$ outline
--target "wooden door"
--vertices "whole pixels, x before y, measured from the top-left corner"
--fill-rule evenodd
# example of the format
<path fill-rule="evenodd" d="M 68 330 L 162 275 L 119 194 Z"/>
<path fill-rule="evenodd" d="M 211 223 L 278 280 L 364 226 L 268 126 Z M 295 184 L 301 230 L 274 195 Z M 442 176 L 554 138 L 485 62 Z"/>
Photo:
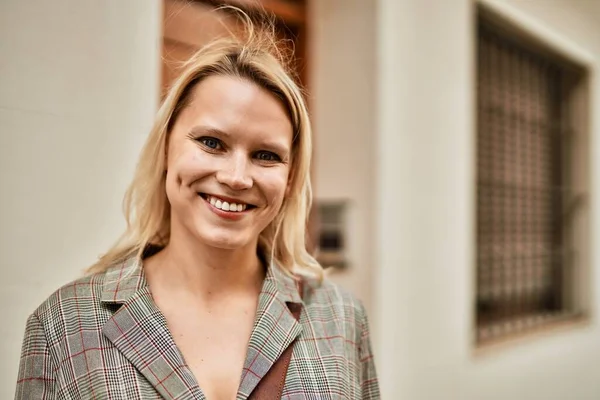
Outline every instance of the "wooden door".
<path fill-rule="evenodd" d="M 282 44 L 294 48 L 294 56 L 292 65 L 299 79 L 299 83 L 305 87 L 307 80 L 306 47 L 306 32 L 305 7 L 303 1 L 275 0 L 233 0 L 223 1 L 201 0 L 192 1 L 188 0 L 164 0 L 163 24 L 162 75 L 162 93 L 164 94 L 169 86 L 178 75 L 178 67 L 196 51 L 215 38 L 227 35 L 236 31 L 234 18 L 224 10 L 218 10 L 217 6 L 227 4 L 234 5 L 246 11 L 252 18 L 259 17 L 263 10 L 275 16 L 276 29 L 280 39 L 285 39 Z"/>

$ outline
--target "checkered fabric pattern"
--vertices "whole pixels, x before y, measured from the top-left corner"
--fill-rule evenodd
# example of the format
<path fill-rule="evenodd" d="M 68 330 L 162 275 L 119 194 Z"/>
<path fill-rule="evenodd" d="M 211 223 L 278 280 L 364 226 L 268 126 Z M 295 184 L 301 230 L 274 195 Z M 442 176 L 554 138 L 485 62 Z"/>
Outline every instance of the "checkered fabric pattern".
<path fill-rule="evenodd" d="M 86 277 L 64 286 L 48 298 L 27 320 L 19 370 L 15 399 L 170 399 L 176 400 L 206 399 L 178 349 L 167 327 L 166 320 L 153 301 L 139 261 L 132 259 L 103 273 Z M 326 282 L 319 286 L 305 284 L 305 293 L 301 299 L 295 281 L 275 266 L 268 270 L 261 292 L 255 324 L 251 337 L 236 399 L 246 399 L 273 364 L 291 343 L 294 347 L 282 395 L 284 399 L 379 399 L 379 389 L 372 355 L 367 318 L 362 303 L 332 283 Z M 296 321 L 289 309 L 291 302 L 303 305 L 300 320 Z"/>

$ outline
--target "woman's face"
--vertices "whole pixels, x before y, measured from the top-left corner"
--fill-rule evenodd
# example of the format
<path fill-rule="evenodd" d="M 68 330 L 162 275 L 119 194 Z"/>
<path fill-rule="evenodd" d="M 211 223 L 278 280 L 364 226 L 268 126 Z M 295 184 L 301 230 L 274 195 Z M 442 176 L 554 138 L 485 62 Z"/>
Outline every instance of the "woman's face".
<path fill-rule="evenodd" d="M 170 134 L 167 153 L 166 193 L 171 205 L 172 234 L 189 235 L 210 246 L 226 249 L 235 249 L 247 246 L 256 246 L 258 236 L 278 214 L 288 187 L 292 146 L 292 127 L 284 106 L 274 95 L 245 79 L 226 76 L 211 76 L 202 81 L 192 90 L 190 103 L 179 115 Z"/>

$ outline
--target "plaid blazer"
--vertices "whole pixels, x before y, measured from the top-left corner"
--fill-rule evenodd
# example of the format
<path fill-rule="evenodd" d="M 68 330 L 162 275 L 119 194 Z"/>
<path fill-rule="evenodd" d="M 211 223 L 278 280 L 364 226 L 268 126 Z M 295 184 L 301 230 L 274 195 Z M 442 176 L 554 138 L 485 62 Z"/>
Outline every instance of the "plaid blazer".
<path fill-rule="evenodd" d="M 27 320 L 21 356 L 15 399 L 205 399 L 195 378 L 186 364 L 167 327 L 166 321 L 153 300 L 140 262 L 132 259 L 103 273 L 82 278 L 63 287 L 50 296 Z M 371 349 L 367 318 L 362 304 L 352 296 L 326 280 L 321 286 L 307 285 L 302 299 L 298 293 L 296 282 L 276 267 L 268 269 L 259 298 L 257 313 L 236 398 L 246 399 L 285 349 L 296 339 L 282 395 L 286 399 L 379 399 L 380 395 Z M 300 320 L 296 321 L 289 309 L 293 302 L 302 306 Z"/>

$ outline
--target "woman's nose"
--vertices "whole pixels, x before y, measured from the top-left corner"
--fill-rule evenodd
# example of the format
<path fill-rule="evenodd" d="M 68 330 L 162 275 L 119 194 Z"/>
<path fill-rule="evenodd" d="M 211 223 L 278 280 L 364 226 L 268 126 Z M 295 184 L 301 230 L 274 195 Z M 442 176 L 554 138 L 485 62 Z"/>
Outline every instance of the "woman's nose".
<path fill-rule="evenodd" d="M 227 158 L 219 169 L 216 174 L 216 178 L 219 183 L 229 186 L 232 190 L 244 190 L 252 187 L 253 181 L 249 171 L 250 167 L 248 158 L 244 155 L 240 154 L 233 154 L 232 156 Z"/>

